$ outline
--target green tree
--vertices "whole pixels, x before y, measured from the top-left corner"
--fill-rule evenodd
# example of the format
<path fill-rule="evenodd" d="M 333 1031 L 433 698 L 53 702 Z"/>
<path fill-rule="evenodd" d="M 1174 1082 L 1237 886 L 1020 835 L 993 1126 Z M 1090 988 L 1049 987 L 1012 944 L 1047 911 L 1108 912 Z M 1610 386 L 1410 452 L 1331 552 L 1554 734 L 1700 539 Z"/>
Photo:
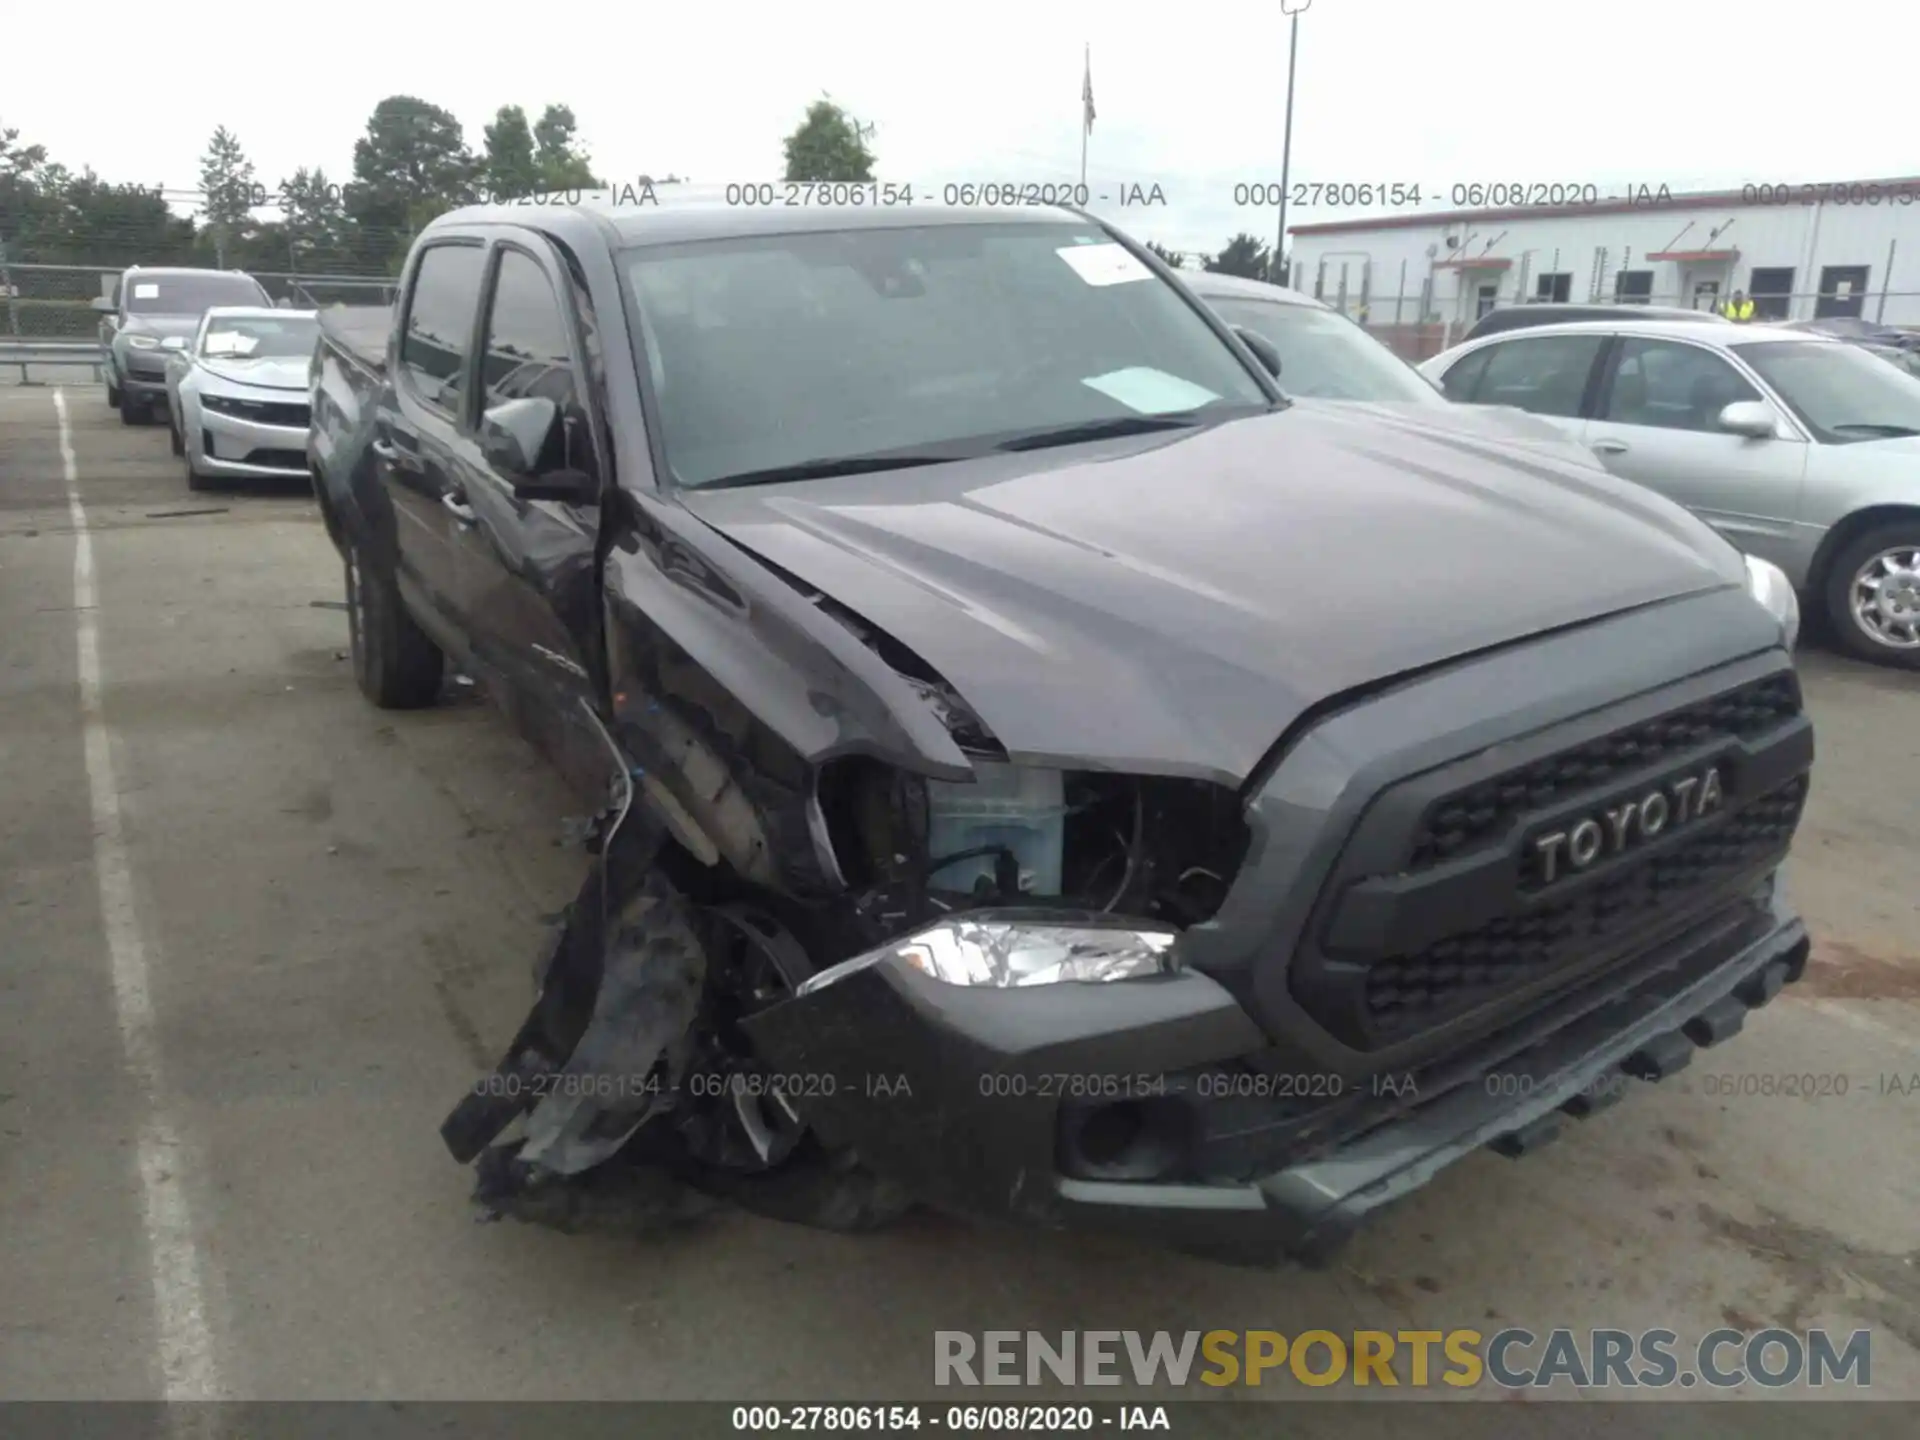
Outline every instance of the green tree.
<path fill-rule="evenodd" d="M 195 228 L 192 221 L 174 216 L 158 187 L 110 184 L 88 168 L 77 177 L 40 175 L 46 205 L 33 240 L 33 255 L 19 257 L 52 264 L 100 265 L 117 269 L 135 260 L 148 265 L 191 263 L 194 259 Z"/>
<path fill-rule="evenodd" d="M 533 158 L 541 189 L 549 192 L 576 189 L 588 190 L 603 188 L 595 176 L 590 161 L 576 137 L 577 121 L 571 108 L 563 104 L 548 104 L 533 127 L 532 134 L 535 149 Z"/>
<path fill-rule="evenodd" d="M 1145 247 L 1171 268 L 1176 269 L 1184 268 L 1184 257 L 1180 253 L 1172 251 L 1152 241 L 1147 241 Z"/>
<path fill-rule="evenodd" d="M 1264 243 L 1253 236 L 1243 232 L 1235 235 L 1217 255 L 1203 259 L 1203 268 L 1208 271 L 1258 280 L 1266 277 L 1268 266 L 1268 250 Z"/>
<path fill-rule="evenodd" d="M 201 221 L 211 233 L 216 263 L 224 269 L 230 247 L 246 227 L 260 195 L 255 182 L 255 169 L 237 138 L 222 125 L 217 127 L 200 162 L 200 183 L 204 198 Z"/>
<path fill-rule="evenodd" d="M 334 271 L 351 262 L 347 241 L 348 220 L 339 187 L 329 181 L 323 169 L 308 170 L 303 166 L 279 187 L 286 251 L 281 261 L 290 269 L 317 272 Z"/>
<path fill-rule="evenodd" d="M 22 146 L 18 142 L 19 132 L 18 128 L 0 127 L 0 181 L 11 179 L 28 179 L 36 169 L 46 162 L 46 151 L 43 145 Z"/>
<path fill-rule="evenodd" d="M 417 231 L 439 214 L 471 200 L 482 169 L 466 144 L 460 123 L 449 111 L 413 96 L 399 95 L 380 100 L 370 116 L 365 135 L 354 143 L 354 179 L 343 198 L 352 226 L 357 261 L 386 271 L 396 269 Z"/>
<path fill-rule="evenodd" d="M 545 190 L 536 158 L 533 132 L 523 108 L 516 105 L 501 106 L 493 123 L 484 129 L 484 182 L 486 191 L 493 197 L 522 197 Z"/>
<path fill-rule="evenodd" d="M 873 138 L 875 127 L 858 121 L 828 97 L 810 104 L 802 123 L 784 140 L 786 181 L 841 182 L 871 181 L 876 158 L 868 143 Z"/>

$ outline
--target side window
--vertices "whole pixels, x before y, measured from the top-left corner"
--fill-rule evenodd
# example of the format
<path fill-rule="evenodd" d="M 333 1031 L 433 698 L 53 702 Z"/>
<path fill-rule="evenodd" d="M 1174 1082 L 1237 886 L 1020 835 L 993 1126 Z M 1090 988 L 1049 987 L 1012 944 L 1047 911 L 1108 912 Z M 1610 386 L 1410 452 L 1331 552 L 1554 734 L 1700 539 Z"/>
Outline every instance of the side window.
<path fill-rule="evenodd" d="M 591 447 L 585 444 L 567 328 L 560 303 L 542 268 L 522 251 L 502 249 L 486 326 L 482 367 L 485 408 L 520 398 L 545 398 L 556 403 L 564 421 L 576 422 L 558 428 L 551 444 L 558 450 L 564 449 L 568 427 L 582 437 L 573 454 L 551 453 L 542 456 L 542 468 L 568 463 L 592 473 Z"/>
<path fill-rule="evenodd" d="M 1700 347 L 1668 341 L 1628 338 L 1620 346 L 1600 418 L 1614 423 L 1708 432 L 1717 431 L 1717 417 L 1726 404 L 1762 398 L 1722 357 Z"/>
<path fill-rule="evenodd" d="M 1485 370 L 1494 347 L 1489 346 L 1470 353 L 1448 369 L 1441 381 L 1441 388 L 1449 400 L 1465 403 L 1471 402 L 1476 385 Z"/>
<path fill-rule="evenodd" d="M 1600 335 L 1567 335 L 1520 338 L 1489 347 L 1490 357 L 1471 398 L 1475 403 L 1514 406 L 1536 414 L 1577 418 L 1593 364 L 1606 338 Z"/>
<path fill-rule="evenodd" d="M 422 256 L 409 303 L 400 359 L 407 376 L 424 400 L 451 411 L 456 410 L 469 347 L 472 321 L 482 282 L 484 251 L 480 246 L 447 244 L 431 247 Z"/>

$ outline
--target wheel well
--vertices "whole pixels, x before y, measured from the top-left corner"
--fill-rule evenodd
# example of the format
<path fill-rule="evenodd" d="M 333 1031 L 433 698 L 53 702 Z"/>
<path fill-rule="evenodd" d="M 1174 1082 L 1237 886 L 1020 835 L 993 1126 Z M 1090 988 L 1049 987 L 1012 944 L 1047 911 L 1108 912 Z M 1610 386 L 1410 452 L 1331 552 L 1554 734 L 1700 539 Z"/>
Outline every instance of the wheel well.
<path fill-rule="evenodd" d="M 1920 521 L 1920 507 L 1898 504 L 1889 504 L 1869 507 L 1849 514 L 1831 528 L 1821 542 L 1809 570 L 1806 591 L 1815 597 L 1823 594 L 1834 558 L 1861 535 L 1878 526 L 1896 520 Z"/>
<path fill-rule="evenodd" d="M 309 474 L 313 492 L 325 528 L 336 549 L 344 550 L 344 538 L 340 520 L 330 500 L 324 478 L 318 466 L 309 462 Z"/>

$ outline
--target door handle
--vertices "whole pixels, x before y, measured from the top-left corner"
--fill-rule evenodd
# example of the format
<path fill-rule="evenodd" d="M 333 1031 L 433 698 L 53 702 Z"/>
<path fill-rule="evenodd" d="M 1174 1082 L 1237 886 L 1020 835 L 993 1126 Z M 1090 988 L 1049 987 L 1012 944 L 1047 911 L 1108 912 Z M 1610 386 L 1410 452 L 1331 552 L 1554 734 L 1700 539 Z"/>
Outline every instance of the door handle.
<path fill-rule="evenodd" d="M 369 449 L 378 458 L 384 461 L 392 462 L 398 458 L 398 450 L 391 442 L 376 438 L 369 443 Z"/>
<path fill-rule="evenodd" d="M 477 516 L 466 502 L 464 491 L 455 489 L 444 492 L 441 498 L 443 506 L 449 511 L 463 524 L 471 525 L 477 523 Z"/>
<path fill-rule="evenodd" d="M 1593 443 L 1591 447 L 1598 454 L 1615 455 L 1626 453 L 1630 448 L 1626 442 L 1612 439 L 1603 439 Z"/>

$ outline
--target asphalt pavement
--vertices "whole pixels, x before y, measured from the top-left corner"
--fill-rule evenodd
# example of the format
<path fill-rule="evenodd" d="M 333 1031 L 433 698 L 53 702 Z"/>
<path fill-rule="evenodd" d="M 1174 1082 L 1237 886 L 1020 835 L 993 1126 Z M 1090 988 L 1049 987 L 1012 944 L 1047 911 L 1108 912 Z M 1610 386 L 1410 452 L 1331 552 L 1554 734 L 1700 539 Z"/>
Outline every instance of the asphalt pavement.
<path fill-rule="evenodd" d="M 420 714 L 380 714 L 361 700 L 350 675 L 340 567 L 301 483 L 191 495 L 161 427 L 123 427 L 95 386 L 0 388 L 0 1301 L 0 1398 L 931 1399 L 935 1330 L 1665 1327 L 1691 1337 L 1722 1326 L 1873 1329 L 1875 1396 L 1920 1397 L 1920 678 L 1804 654 L 1821 759 L 1788 881 L 1818 940 L 1808 980 L 1753 1018 L 1743 1036 L 1521 1162 L 1477 1155 L 1377 1223 L 1331 1271 L 1248 1272 L 1083 1237 L 997 1230 L 921 1213 L 876 1237 L 837 1237 L 726 1211 L 660 1234 L 574 1235 L 475 1218 L 468 1172 L 447 1159 L 435 1127 L 522 1019 L 543 919 L 570 899 L 583 867 L 560 785 L 476 694 Z M 1761 1410 L 1744 1433 L 1804 1434 L 1791 1410 Z M 1831 1076 L 1814 1098 L 1789 1098 L 1767 1076 Z M 1323 1400 L 1329 1392 L 1279 1386 L 1261 1397 Z"/>

